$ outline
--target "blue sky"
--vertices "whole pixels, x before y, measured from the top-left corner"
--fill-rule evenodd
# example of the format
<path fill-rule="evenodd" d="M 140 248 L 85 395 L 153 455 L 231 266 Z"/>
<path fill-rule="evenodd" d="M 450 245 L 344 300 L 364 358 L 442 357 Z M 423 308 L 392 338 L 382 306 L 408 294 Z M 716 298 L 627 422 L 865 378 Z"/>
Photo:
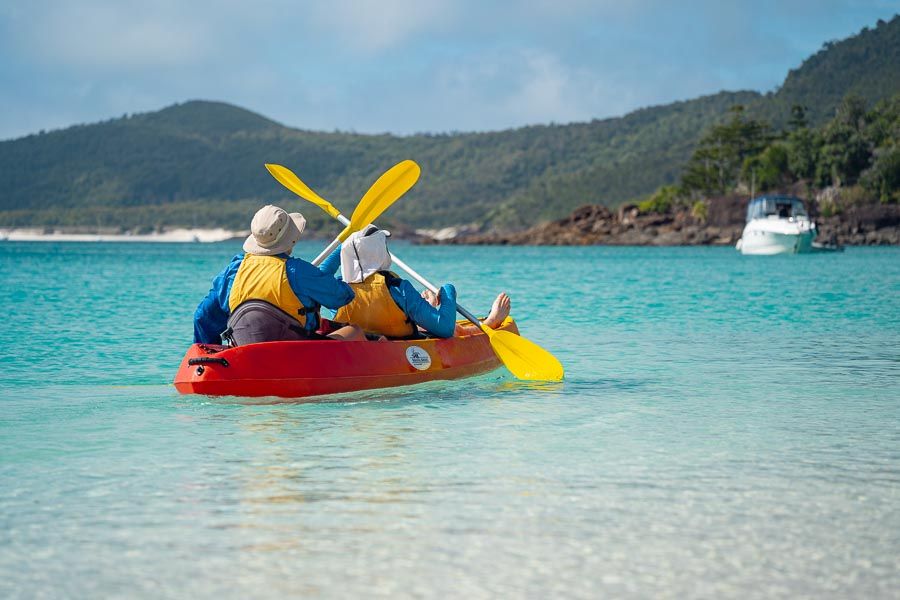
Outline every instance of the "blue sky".
<path fill-rule="evenodd" d="M 5 0 L 0 6 L 0 139 L 161 108 L 191 99 L 221 100 L 248 108 L 285 124 L 302 129 L 400 133 L 492 130 L 537 123 L 561 123 L 622 115 L 635 109 L 730 89 L 769 91 L 780 84 L 787 72 L 829 40 L 844 38 L 900 11 L 900 1 L 760 0 L 754 2 L 698 1 L 684 5 L 654 0 L 533 0 L 529 2 L 496 2 L 488 0 L 339 0 L 304 2 L 281 0 Z"/>

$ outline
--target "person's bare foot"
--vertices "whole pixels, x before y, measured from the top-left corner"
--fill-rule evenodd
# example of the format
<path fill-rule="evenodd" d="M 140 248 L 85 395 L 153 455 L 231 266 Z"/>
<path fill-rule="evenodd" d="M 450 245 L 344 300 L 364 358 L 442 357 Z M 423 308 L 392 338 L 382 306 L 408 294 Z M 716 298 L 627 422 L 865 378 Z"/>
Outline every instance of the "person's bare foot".
<path fill-rule="evenodd" d="M 509 296 L 505 292 L 498 295 L 494 301 L 490 313 L 487 318 L 483 321 L 484 325 L 495 329 L 500 326 L 506 317 L 510 314 L 511 304 Z"/>
<path fill-rule="evenodd" d="M 422 298 L 426 300 L 432 307 L 437 308 L 441 305 L 440 304 L 438 296 L 426 288 L 421 294 Z"/>

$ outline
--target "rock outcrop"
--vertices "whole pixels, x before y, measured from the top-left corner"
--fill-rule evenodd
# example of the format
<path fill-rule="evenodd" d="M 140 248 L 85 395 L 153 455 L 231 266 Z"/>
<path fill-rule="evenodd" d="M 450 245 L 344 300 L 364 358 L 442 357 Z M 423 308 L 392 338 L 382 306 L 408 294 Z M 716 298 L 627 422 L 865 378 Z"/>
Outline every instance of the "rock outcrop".
<path fill-rule="evenodd" d="M 588 205 L 578 208 L 568 217 L 517 232 L 462 233 L 454 237 L 440 240 L 423 238 L 418 243 L 433 244 L 512 245 L 631 245 L 654 246 L 707 245 L 734 245 L 742 234 L 747 201 L 746 197 L 727 196 L 708 199 L 706 203 L 706 215 L 703 219 L 690 209 L 680 208 L 664 214 L 652 213 L 642 214 L 635 205 L 626 205 L 614 212 L 602 205 Z M 810 207 L 811 216 L 819 225 L 819 240 L 840 245 L 900 245 L 900 204 L 866 204 L 847 207 L 837 214 L 826 217 L 819 216 L 814 201 Z"/>
<path fill-rule="evenodd" d="M 614 213 L 603 205 L 587 205 L 576 210 L 568 217 L 553 222 L 542 224 L 524 231 L 512 233 L 484 233 L 472 235 L 463 235 L 447 240 L 429 243 L 474 244 L 554 245 L 722 245 L 735 243 L 741 234 L 742 226 L 711 226 L 691 215 L 689 211 L 683 210 L 667 214 L 641 214 L 636 206 L 626 205 Z"/>

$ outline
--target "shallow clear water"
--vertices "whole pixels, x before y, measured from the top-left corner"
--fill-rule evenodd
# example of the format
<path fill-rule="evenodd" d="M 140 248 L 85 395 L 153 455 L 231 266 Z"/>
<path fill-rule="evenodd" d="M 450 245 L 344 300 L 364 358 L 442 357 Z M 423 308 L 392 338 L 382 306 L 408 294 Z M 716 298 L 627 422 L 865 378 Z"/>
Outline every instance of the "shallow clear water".
<path fill-rule="evenodd" d="M 555 353 L 567 367 L 564 384 L 521 384 L 501 371 L 470 380 L 347 395 L 330 404 L 259 403 L 178 395 L 169 383 L 190 340 L 192 310 L 238 245 L 37 244 L 0 244 L 0 300 L 7 322 L 0 330 L 0 597 L 444 597 L 795 598 L 898 597 L 900 571 L 900 249 L 851 249 L 839 255 L 746 258 L 727 248 L 448 248 L 394 246 L 400 257 L 437 282 L 454 281 L 464 304 L 482 314 L 497 291 L 509 291 L 523 334 Z M 310 257 L 319 246 L 306 243 L 297 254 Z"/>

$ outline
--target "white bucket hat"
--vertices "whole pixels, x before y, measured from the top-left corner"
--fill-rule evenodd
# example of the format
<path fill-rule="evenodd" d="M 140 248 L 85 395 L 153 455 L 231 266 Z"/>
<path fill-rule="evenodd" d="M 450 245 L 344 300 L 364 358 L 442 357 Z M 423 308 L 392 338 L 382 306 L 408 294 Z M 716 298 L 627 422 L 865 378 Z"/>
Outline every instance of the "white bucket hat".
<path fill-rule="evenodd" d="M 244 241 L 243 248 L 245 252 L 256 255 L 271 256 L 290 252 L 301 236 L 306 224 L 305 218 L 299 213 L 288 213 L 281 208 L 271 205 L 266 205 L 254 214 L 251 224 L 251 235 Z"/>
<path fill-rule="evenodd" d="M 365 229 L 352 233 L 343 244 L 341 248 L 341 272 L 343 281 L 347 283 L 360 283 L 372 274 L 378 271 L 389 269 L 392 263 L 391 257 L 387 245 L 387 238 L 391 235 L 389 231 L 379 229 L 373 225 L 369 225 Z"/>

